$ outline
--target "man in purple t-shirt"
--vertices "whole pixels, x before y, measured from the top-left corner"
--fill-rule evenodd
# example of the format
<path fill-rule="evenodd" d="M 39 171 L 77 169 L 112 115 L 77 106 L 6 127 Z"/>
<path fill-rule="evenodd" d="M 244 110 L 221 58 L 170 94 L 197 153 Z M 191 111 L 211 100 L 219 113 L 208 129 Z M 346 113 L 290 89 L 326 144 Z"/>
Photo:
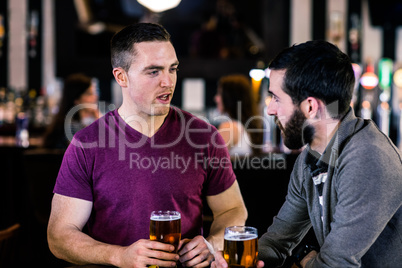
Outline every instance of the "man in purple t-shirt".
<path fill-rule="evenodd" d="M 178 61 L 169 35 L 162 26 L 148 23 L 139 23 L 127 27 L 114 36 L 111 43 L 113 74 L 123 93 L 123 102 L 119 109 L 108 113 L 93 124 L 76 134 L 65 155 L 56 183 L 48 229 L 48 240 L 50 249 L 58 257 L 77 264 L 107 264 L 121 267 L 174 266 L 177 259 L 186 266 L 208 266 L 214 257 L 207 246 L 208 241 L 215 250 L 222 250 L 224 227 L 232 225 L 244 225 L 247 214 L 231 165 L 228 153 L 223 140 L 214 127 L 184 111 L 170 106 L 176 83 Z M 178 255 L 173 253 L 173 246 L 149 240 L 149 217 L 152 210 L 176 210 L 181 213 L 183 239 L 180 243 Z M 206 241 L 202 236 L 202 200 L 204 196 L 215 217 Z M 85 224 L 88 228 L 88 234 L 81 232 Z"/>

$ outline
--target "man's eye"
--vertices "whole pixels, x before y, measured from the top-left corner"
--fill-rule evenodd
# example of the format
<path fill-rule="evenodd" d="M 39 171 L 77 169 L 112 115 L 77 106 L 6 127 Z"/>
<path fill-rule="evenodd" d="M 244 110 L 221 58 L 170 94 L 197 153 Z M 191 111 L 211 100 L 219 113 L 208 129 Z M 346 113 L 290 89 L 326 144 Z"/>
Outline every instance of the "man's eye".
<path fill-rule="evenodd" d="M 159 71 L 158 70 L 154 70 L 154 71 L 149 72 L 149 74 L 153 75 L 157 75 Z"/>
<path fill-rule="evenodd" d="M 177 72 L 180 70 L 176 67 L 172 67 L 171 70 L 171 72 Z"/>

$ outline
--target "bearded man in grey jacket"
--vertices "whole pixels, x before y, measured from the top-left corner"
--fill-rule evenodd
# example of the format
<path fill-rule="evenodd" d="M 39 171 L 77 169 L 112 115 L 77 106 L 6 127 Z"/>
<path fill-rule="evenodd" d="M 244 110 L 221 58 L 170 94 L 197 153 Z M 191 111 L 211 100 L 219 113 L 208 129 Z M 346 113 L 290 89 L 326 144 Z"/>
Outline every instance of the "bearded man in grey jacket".
<path fill-rule="evenodd" d="M 355 81 L 350 59 L 335 46 L 325 41 L 309 41 L 286 49 L 277 55 L 270 65 L 270 80 L 269 91 L 272 95 L 272 99 L 268 106 L 268 114 L 274 116 L 279 127 L 285 144 L 289 149 L 298 149 L 306 146 L 296 161 L 290 180 L 286 200 L 272 224 L 259 240 L 259 260 L 257 267 L 279 267 L 292 252 L 312 226 L 320 247 L 319 251 L 311 251 L 300 263 L 302 267 L 402 267 L 402 161 L 401 153 L 387 136 L 383 134 L 371 120 L 364 120 L 355 116 L 350 104 Z M 213 267 L 227 266 L 222 258 L 217 257 Z"/>

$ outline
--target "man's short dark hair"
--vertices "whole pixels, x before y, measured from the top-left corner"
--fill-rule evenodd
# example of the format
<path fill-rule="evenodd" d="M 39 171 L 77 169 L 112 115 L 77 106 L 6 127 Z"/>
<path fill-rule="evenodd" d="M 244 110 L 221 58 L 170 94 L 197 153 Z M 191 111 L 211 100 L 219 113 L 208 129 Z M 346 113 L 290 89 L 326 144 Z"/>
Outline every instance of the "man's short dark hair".
<path fill-rule="evenodd" d="M 131 65 L 133 58 L 135 55 L 135 49 L 134 44 L 136 43 L 158 41 L 162 41 L 171 42 L 170 35 L 163 26 L 153 23 L 137 23 L 128 26 L 123 29 L 114 35 L 111 41 L 111 62 L 113 68 L 121 67 L 126 71 L 128 71 Z"/>
<path fill-rule="evenodd" d="M 277 55 L 270 64 L 269 68 L 273 70 L 285 70 L 284 83 L 282 87 L 285 93 L 291 97 L 294 104 L 298 105 L 308 97 L 314 97 L 321 100 L 326 104 L 330 114 L 334 118 L 340 118 L 349 110 L 355 82 L 354 72 L 349 57 L 340 50 L 334 45 L 325 41 L 308 41 L 308 42 L 292 46 L 284 50 Z"/>

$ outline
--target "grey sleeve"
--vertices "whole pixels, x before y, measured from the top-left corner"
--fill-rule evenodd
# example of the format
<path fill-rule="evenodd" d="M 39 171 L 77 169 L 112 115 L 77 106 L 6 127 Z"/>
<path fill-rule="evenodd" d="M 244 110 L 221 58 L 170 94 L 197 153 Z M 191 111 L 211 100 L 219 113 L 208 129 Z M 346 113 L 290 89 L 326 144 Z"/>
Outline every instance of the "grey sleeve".
<path fill-rule="evenodd" d="M 304 199 L 302 195 L 302 184 L 303 182 L 300 176 L 298 176 L 298 171 L 294 169 L 292 173 L 285 202 L 278 213 L 278 215 L 274 217 L 273 224 L 268 229 L 266 233 L 262 235 L 259 241 L 259 259 L 265 262 L 265 267 L 277 267 L 283 264 L 286 258 L 291 255 L 291 252 L 296 245 L 301 241 L 311 226 L 308 214 L 306 201 Z"/>

